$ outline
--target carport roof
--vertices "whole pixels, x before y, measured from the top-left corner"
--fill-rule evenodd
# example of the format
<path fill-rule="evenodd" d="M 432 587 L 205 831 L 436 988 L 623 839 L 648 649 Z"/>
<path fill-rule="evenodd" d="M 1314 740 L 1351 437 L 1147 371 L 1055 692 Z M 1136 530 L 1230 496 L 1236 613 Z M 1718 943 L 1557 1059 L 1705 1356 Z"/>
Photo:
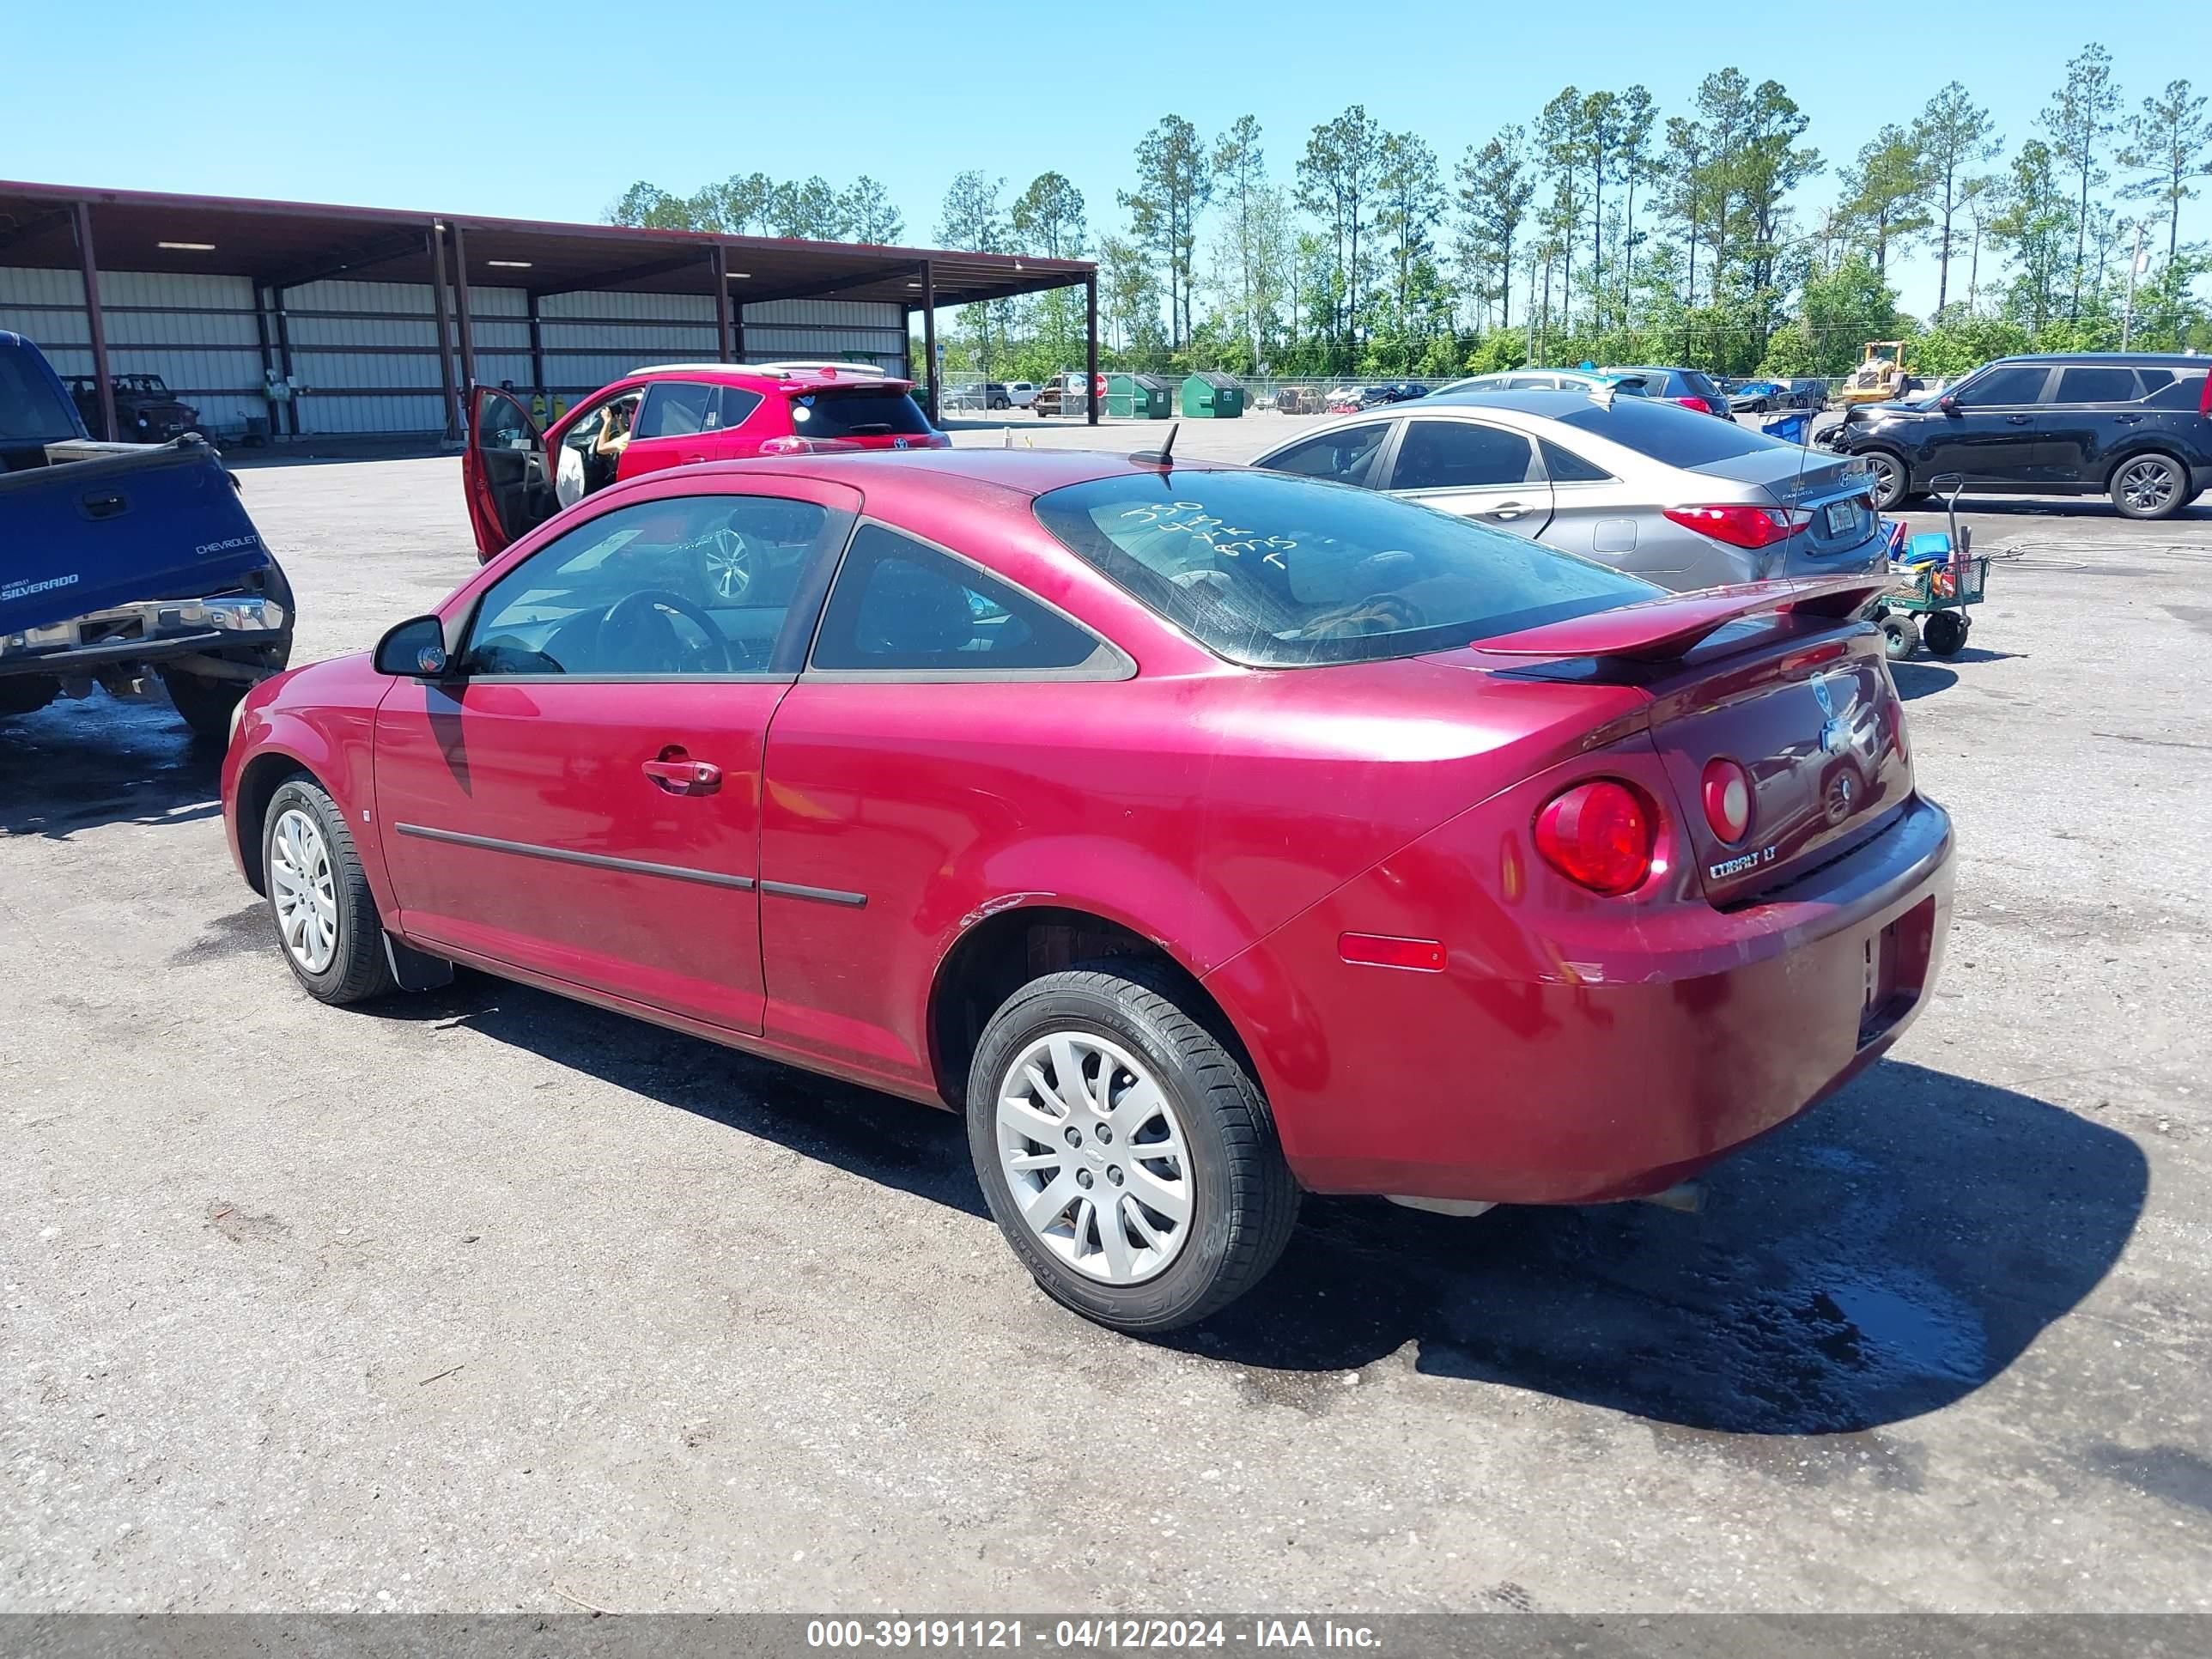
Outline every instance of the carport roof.
<path fill-rule="evenodd" d="M 330 277 L 428 283 L 433 273 L 427 234 L 434 224 L 458 227 L 464 235 L 471 283 L 526 288 L 542 295 L 573 291 L 711 293 L 711 258 L 717 246 L 725 251 L 732 298 L 742 303 L 815 296 L 921 305 L 921 264 L 929 262 L 938 305 L 966 304 L 1080 283 L 1096 269 L 1090 262 L 977 252 L 832 243 L 706 233 L 0 181 L 0 264 L 75 270 L 79 263 L 71 217 L 76 203 L 88 206 L 99 270 L 226 274 L 283 288 Z"/>

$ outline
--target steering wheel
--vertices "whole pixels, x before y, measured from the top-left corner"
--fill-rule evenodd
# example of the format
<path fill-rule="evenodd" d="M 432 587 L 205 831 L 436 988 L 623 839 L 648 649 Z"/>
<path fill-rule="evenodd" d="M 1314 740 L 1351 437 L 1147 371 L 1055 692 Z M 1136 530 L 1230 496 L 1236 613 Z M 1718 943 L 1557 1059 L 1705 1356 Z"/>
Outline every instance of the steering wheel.
<path fill-rule="evenodd" d="M 642 589 L 629 593 L 610 606 L 600 618 L 597 642 L 602 645 L 623 630 L 635 630 L 641 654 L 657 646 L 656 660 L 666 664 L 665 672 L 681 672 L 687 647 L 664 612 L 683 617 L 701 630 L 706 641 L 701 653 L 707 659 L 700 672 L 716 673 L 734 672 L 726 637 L 705 610 L 677 592 L 663 589 Z"/>

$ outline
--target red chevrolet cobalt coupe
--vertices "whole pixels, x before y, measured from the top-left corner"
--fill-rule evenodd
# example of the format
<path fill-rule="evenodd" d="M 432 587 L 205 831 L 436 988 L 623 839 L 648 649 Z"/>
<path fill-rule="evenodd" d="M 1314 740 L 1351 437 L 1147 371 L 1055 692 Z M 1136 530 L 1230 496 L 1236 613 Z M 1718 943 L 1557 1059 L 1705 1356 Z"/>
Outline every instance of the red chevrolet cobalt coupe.
<path fill-rule="evenodd" d="M 331 1004 L 439 983 L 457 962 L 965 1115 L 978 1179 L 1012 1248 L 1051 1296 L 1111 1327 L 1157 1332 L 1206 1316 L 1255 1283 L 1283 1249 L 1300 1192 L 1383 1194 L 1444 1210 L 1613 1200 L 1662 1192 L 1802 1110 L 1881 1054 L 1928 999 L 1949 918 L 1951 833 L 1945 812 L 1917 793 L 1879 633 L 1856 621 L 1869 579 L 1765 584 L 1680 595 L 1425 507 L 1298 477 L 1096 454 L 946 451 L 890 459 L 827 453 L 678 469 L 611 486 L 518 541 L 429 615 L 398 623 L 372 654 L 325 661 L 258 686 L 244 703 L 222 778 L 230 842 L 307 990 Z"/>

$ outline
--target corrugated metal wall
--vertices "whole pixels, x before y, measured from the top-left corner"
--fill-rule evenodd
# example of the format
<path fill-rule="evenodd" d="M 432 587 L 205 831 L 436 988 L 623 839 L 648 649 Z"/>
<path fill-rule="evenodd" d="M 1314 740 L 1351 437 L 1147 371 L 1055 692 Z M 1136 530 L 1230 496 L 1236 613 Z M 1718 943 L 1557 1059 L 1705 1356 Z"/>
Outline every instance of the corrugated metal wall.
<path fill-rule="evenodd" d="M 301 434 L 438 434 L 445 425 L 430 285 L 333 279 L 289 289 L 283 298 Z M 240 433 L 248 416 L 269 416 L 253 284 L 244 277 L 103 271 L 100 283 L 112 371 L 160 374 L 217 434 Z M 571 402 L 647 362 L 713 361 L 717 355 L 715 314 L 708 296 L 586 292 L 547 296 L 539 307 L 547 392 Z M 896 374 L 906 372 L 907 328 L 902 307 L 896 303 L 806 299 L 742 306 L 745 360 L 866 357 Z M 0 325 L 38 342 L 63 375 L 90 374 L 93 365 L 78 273 L 0 266 Z M 533 388 L 526 293 L 518 289 L 471 285 L 470 311 L 479 379 Z M 270 315 L 269 367 L 276 364 L 277 327 Z"/>

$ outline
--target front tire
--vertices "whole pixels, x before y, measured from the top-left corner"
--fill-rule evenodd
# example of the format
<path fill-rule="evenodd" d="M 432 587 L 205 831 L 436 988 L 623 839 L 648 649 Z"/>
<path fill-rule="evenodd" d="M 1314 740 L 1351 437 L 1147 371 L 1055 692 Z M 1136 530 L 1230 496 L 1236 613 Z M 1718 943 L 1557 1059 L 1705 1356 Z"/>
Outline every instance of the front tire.
<path fill-rule="evenodd" d="M 1109 1328 L 1139 1335 L 1169 1331 L 1207 1317 L 1257 1284 L 1281 1255 L 1296 1217 L 1298 1194 L 1258 1089 L 1237 1057 L 1176 998 L 1170 981 L 1134 963 L 1115 962 L 1044 975 L 1018 991 L 986 1025 L 971 1067 L 966 1110 L 971 1154 L 989 1209 L 1017 1255 L 1053 1299 Z"/>
<path fill-rule="evenodd" d="M 1874 505 L 1877 512 L 1896 511 L 1906 499 L 1910 488 L 1909 472 L 1904 459 L 1892 450 L 1871 448 L 1863 453 L 1874 475 L 1875 487 Z"/>
<path fill-rule="evenodd" d="M 2123 463 L 2112 476 L 2109 493 L 2115 506 L 2123 516 L 2137 520 L 2154 520 L 2170 517 L 2184 506 L 2191 495 L 2189 475 L 2179 462 L 2163 453 L 2137 455 Z"/>
<path fill-rule="evenodd" d="M 388 994 L 396 988 L 373 893 L 367 884 L 356 846 L 341 812 L 326 791 L 311 778 L 295 777 L 280 785 L 269 801 L 263 828 L 263 878 L 270 912 L 286 962 L 307 993 L 326 1004 L 343 1006 Z"/>

